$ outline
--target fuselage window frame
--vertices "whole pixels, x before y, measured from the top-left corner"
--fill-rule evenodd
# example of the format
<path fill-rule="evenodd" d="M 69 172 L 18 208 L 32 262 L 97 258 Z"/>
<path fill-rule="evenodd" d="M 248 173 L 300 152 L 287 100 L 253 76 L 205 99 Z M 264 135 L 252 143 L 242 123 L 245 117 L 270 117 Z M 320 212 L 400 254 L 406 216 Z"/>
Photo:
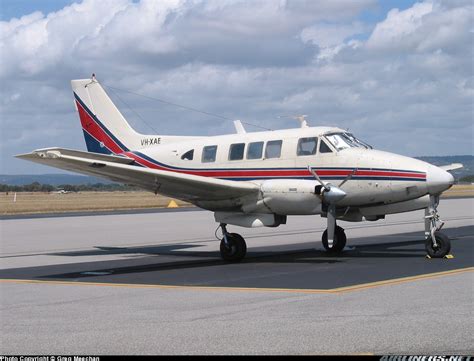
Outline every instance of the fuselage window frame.
<path fill-rule="evenodd" d="M 217 150 L 218 146 L 216 145 L 212 145 L 208 146 L 204 146 L 202 152 L 201 162 L 204 163 L 212 163 L 216 161 Z M 210 152 L 208 153 L 206 155 L 206 152 Z"/>
<path fill-rule="evenodd" d="M 333 150 L 331 148 L 323 138 L 320 138 L 319 141 L 318 154 L 328 154 L 333 153 Z M 322 148 L 323 146 L 327 148 L 323 151 Z"/>
<path fill-rule="evenodd" d="M 181 156 L 181 160 L 190 161 L 192 161 L 194 157 L 194 149 L 192 149 L 186 152 Z"/>
<path fill-rule="evenodd" d="M 308 156 L 315 155 L 317 151 L 318 147 L 317 148 L 318 142 L 318 137 L 302 137 L 304 138 L 299 138 L 297 146 L 297 156 Z M 309 150 L 304 149 L 305 145 L 311 143 L 313 144 L 313 148 Z"/>
<path fill-rule="evenodd" d="M 283 141 L 281 140 L 270 140 L 272 141 L 268 141 L 265 146 L 265 159 L 276 159 L 281 158 L 282 145 Z M 274 146 L 278 146 L 277 150 L 277 152 L 276 152 L 270 156 L 269 155 L 269 151 L 273 151 L 272 152 L 274 151 L 272 150 Z"/>
<path fill-rule="evenodd" d="M 235 161 L 242 160 L 244 159 L 245 149 L 245 143 L 234 143 L 229 146 L 228 160 L 231 161 Z"/>
<path fill-rule="evenodd" d="M 256 160 L 261 159 L 263 155 L 264 141 L 255 141 L 257 142 L 252 142 L 248 143 L 246 155 L 246 159 L 249 160 Z M 260 148 L 255 149 L 253 148 L 258 147 Z M 252 156 L 251 152 L 254 152 Z"/>

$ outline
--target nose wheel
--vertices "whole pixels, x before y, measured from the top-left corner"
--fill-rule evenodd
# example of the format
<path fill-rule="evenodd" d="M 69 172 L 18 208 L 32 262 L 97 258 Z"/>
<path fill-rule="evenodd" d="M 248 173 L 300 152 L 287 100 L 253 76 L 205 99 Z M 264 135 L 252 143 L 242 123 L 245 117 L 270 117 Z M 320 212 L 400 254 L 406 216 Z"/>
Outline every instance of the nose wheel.
<path fill-rule="evenodd" d="M 432 258 L 443 258 L 449 254 L 451 247 L 450 241 L 448 236 L 440 231 L 444 224 L 444 223 L 440 218 L 437 209 L 439 202 L 439 196 L 430 196 L 430 206 L 425 211 L 425 234 L 426 238 L 425 242 L 425 246 L 428 256 Z"/>
<path fill-rule="evenodd" d="M 220 244 L 220 252 L 222 259 L 228 262 L 239 262 L 245 257 L 247 248 L 246 243 L 243 237 L 236 233 L 228 233 L 225 224 L 221 224 L 220 227 L 222 231 L 223 235 Z"/>

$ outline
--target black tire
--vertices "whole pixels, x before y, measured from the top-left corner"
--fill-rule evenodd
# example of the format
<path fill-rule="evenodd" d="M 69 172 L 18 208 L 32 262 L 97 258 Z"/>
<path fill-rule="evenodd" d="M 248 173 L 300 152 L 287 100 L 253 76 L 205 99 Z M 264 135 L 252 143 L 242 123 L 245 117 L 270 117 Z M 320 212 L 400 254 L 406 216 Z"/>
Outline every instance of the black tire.
<path fill-rule="evenodd" d="M 227 236 L 228 246 L 222 238 L 220 245 L 220 251 L 222 259 L 228 262 L 239 262 L 245 257 L 247 248 L 246 243 L 243 237 L 238 234 L 234 233 L 229 233 Z"/>
<path fill-rule="evenodd" d="M 448 236 L 438 231 L 435 232 L 435 236 L 437 247 L 433 246 L 431 237 L 428 237 L 425 241 L 425 247 L 428 255 L 432 258 L 442 258 L 449 254 L 451 248 L 451 244 Z"/>
<path fill-rule="evenodd" d="M 338 226 L 336 226 L 334 237 L 333 244 L 331 248 L 329 248 L 328 241 L 327 228 L 324 232 L 322 236 L 322 242 L 323 246 L 328 253 L 334 254 L 342 252 L 346 244 L 347 239 L 343 228 Z"/>

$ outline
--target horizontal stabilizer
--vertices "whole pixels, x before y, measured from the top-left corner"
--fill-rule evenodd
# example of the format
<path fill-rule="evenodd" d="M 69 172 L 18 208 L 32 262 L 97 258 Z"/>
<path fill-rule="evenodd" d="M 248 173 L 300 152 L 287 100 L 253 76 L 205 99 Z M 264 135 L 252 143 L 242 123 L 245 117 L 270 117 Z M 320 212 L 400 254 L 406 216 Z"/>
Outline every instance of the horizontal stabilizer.
<path fill-rule="evenodd" d="M 40 149 L 36 150 L 31 153 L 16 155 L 15 157 L 28 160 L 34 161 L 39 157 L 41 158 L 50 157 L 55 154 L 62 155 L 72 156 L 77 157 L 83 157 L 87 158 L 91 160 L 104 161 L 125 164 L 134 164 L 134 159 L 124 156 L 109 155 L 101 153 L 95 153 L 69 149 L 63 148 L 54 147 L 52 148 L 48 148 Z"/>

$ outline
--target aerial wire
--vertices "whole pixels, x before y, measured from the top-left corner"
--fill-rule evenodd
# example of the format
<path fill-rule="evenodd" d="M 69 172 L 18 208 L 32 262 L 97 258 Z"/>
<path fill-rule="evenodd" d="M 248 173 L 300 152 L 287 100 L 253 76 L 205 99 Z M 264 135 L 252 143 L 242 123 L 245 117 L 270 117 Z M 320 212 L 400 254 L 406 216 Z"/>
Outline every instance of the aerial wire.
<path fill-rule="evenodd" d="M 113 94 L 134 113 L 138 116 L 138 118 L 142 120 L 147 126 L 155 132 L 155 134 L 159 134 L 159 132 L 147 122 L 146 122 L 144 118 L 140 116 L 140 114 L 136 111 L 117 94 L 113 89 L 109 87 Z"/>
<path fill-rule="evenodd" d="M 101 83 L 104 87 L 111 89 L 114 94 L 128 107 L 133 110 L 129 105 L 122 100 L 114 90 L 126 92 L 134 95 L 139 96 L 165 104 L 181 108 L 189 111 L 193 111 L 199 113 L 214 117 L 229 121 L 233 121 L 236 119 L 232 119 L 225 116 L 209 112 L 194 108 L 182 105 L 165 100 L 158 98 L 145 95 L 127 90 L 114 87 Z M 273 129 L 268 128 L 264 127 L 254 124 L 242 121 L 241 123 L 258 128 L 272 131 Z M 140 119 L 141 119 L 152 129 L 156 132 L 149 124 L 144 121 L 142 117 L 140 117 L 138 113 L 134 111 L 134 113 L 138 115 Z"/>

